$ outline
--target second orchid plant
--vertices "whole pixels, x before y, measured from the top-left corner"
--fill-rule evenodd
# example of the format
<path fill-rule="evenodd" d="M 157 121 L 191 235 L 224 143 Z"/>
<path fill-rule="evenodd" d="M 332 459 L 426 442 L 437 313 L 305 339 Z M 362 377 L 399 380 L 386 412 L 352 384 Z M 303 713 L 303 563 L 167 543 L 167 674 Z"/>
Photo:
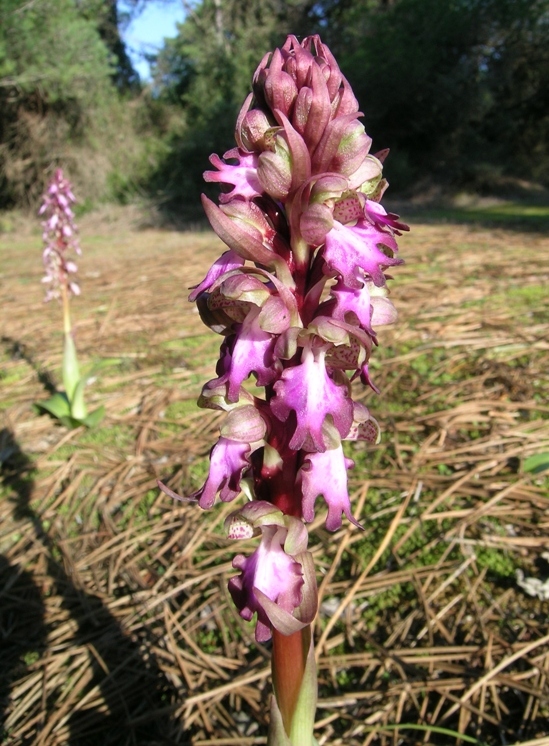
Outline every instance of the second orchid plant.
<path fill-rule="evenodd" d="M 204 179 L 225 185 L 217 204 L 203 195 L 203 205 L 213 229 L 228 247 L 189 297 L 197 303 L 203 322 L 223 337 L 216 377 L 204 386 L 198 405 L 227 412 L 211 457 L 207 482 L 189 498 L 208 510 L 217 498 L 229 502 L 243 494 L 247 501 L 225 521 L 229 538 L 259 537 L 259 544 L 251 556 L 237 555 L 232 564 L 239 573 L 228 582 L 231 595 L 243 619 L 255 621 L 255 638 L 263 643 L 272 638 L 273 695 L 269 741 L 272 746 L 312 746 L 317 687 L 311 628 L 317 609 L 317 584 L 306 524 L 314 519 L 317 500 L 322 495 L 327 506 L 326 528 L 332 532 L 342 527 L 342 517 L 359 527 L 348 496 L 347 473 L 354 463 L 344 455 L 342 440 L 378 441 L 378 426 L 365 406 L 352 398 L 352 380 L 358 379 L 375 390 L 368 368 L 378 326 L 393 322 L 397 314 L 388 296 L 386 270 L 398 265 L 396 236 L 408 228 L 379 204 L 388 183 L 382 178 L 382 163 L 388 151 L 370 155 L 371 140 L 364 130 L 356 98 L 331 53 L 317 35 L 300 41 L 290 35 L 283 46 L 263 58 L 253 77 L 253 90 L 243 104 L 235 127 L 236 146 L 221 158 L 214 154 Z M 257 388 L 246 383 L 254 373 Z"/>
<path fill-rule="evenodd" d="M 43 262 L 45 270 L 43 281 L 47 287 L 45 301 L 56 300 L 62 304 L 64 340 L 62 372 L 64 391 L 55 393 L 50 399 L 36 403 L 37 408 L 47 412 L 71 429 L 80 425 L 91 427 L 99 423 L 104 415 L 104 406 L 99 407 L 93 413 L 88 413 L 84 398 L 84 389 L 88 378 L 80 374 L 70 315 L 70 298 L 81 293 L 75 278 L 77 267 L 71 255 L 81 253 L 72 205 L 76 201 L 70 183 L 64 175 L 62 169 L 57 168 L 48 186 L 39 213 L 46 219 L 42 222 L 44 247 L 43 254 Z"/>

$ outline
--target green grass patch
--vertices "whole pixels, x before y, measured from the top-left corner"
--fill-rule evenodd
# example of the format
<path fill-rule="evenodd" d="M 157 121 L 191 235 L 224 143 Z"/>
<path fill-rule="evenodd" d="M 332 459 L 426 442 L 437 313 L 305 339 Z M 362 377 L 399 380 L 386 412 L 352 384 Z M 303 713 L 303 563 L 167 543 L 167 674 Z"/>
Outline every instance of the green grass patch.
<path fill-rule="evenodd" d="M 184 367 L 190 370 L 196 370 L 211 362 L 214 363 L 218 356 L 219 352 L 219 346 L 222 340 L 219 336 L 209 332 L 202 334 L 170 340 L 163 343 L 162 348 L 170 353 L 171 360 L 179 361 L 180 367 Z"/>
<path fill-rule="evenodd" d="M 508 202 L 500 204 L 485 206 L 481 205 L 469 207 L 438 207 L 418 208 L 411 211 L 416 221 L 423 219 L 429 222 L 468 223 L 488 226 L 545 232 L 549 229 L 549 205 L 542 205 L 526 204 L 515 202 Z"/>
<path fill-rule="evenodd" d="M 25 378 L 29 376 L 29 367 L 24 361 L 18 362 L 7 362 L 4 360 L 1 361 L 2 368 L 0 368 L 0 386 L 3 388 L 16 384 Z"/>
<path fill-rule="evenodd" d="M 123 504 L 118 514 L 117 523 L 122 530 L 126 530 L 131 520 L 136 529 L 141 525 L 148 523 L 151 517 L 151 511 L 158 497 L 158 489 L 150 489 L 140 499 L 129 501 Z"/>
<path fill-rule="evenodd" d="M 132 442 L 134 438 L 134 432 L 133 428 L 119 424 L 108 427 L 102 427 L 85 431 L 79 439 L 79 444 L 100 447 L 117 447 L 125 451 Z"/>
<path fill-rule="evenodd" d="M 503 550 L 498 550 L 494 548 L 479 546 L 475 547 L 476 563 L 480 569 L 487 568 L 489 576 L 495 579 L 501 579 L 514 578 L 517 565 L 516 565 L 511 554 Z"/>
<path fill-rule="evenodd" d="M 57 461 L 69 458 L 80 449 L 84 447 L 100 451 L 109 448 L 115 449 L 123 452 L 130 449 L 134 440 L 135 436 L 133 428 L 119 424 L 106 426 L 85 430 L 79 437 L 74 439 L 70 442 L 54 451 L 48 460 Z"/>
<path fill-rule="evenodd" d="M 198 410 L 196 398 L 190 398 L 170 403 L 167 407 L 165 411 L 164 417 L 159 424 L 162 433 L 179 433 L 184 428 L 188 428 L 188 418 L 196 414 Z"/>

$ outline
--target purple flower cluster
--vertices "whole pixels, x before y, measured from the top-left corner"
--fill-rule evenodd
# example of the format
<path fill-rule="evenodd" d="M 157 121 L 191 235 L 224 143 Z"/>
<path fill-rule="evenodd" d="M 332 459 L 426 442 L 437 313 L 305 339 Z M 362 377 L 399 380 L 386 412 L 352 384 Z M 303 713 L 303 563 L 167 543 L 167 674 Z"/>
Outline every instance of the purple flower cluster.
<path fill-rule="evenodd" d="M 311 585 L 306 539 L 288 543 L 291 522 L 313 521 L 317 497 L 323 496 L 328 508 L 326 527 L 333 532 L 341 527 L 343 515 L 354 524 L 347 486 L 347 471 L 354 463 L 343 455 L 342 440 L 377 441 L 379 428 L 364 405 L 352 399 L 351 381 L 356 378 L 373 388 L 367 366 L 376 337 L 375 327 L 395 321 L 396 311 L 387 296 L 386 270 L 398 264 L 396 236 L 408 228 L 379 204 L 388 183 L 382 178 L 382 163 L 387 151 L 372 156 L 355 97 L 332 55 L 317 35 L 300 42 L 290 35 L 283 47 L 264 57 L 253 78 L 253 90 L 240 110 L 235 133 L 237 148 L 209 159 L 216 170 L 205 172 L 205 180 L 225 185 L 217 205 L 203 195 L 203 204 L 212 227 L 229 247 L 191 294 L 205 323 L 223 337 L 216 377 L 205 385 L 198 404 L 228 412 L 218 441 L 211 453 L 209 477 L 193 496 L 203 508 L 211 508 L 217 495 L 229 502 L 243 492 L 253 501 L 230 519 L 262 537 L 259 549 L 248 559 L 238 556 L 233 565 L 242 573 L 231 581 L 230 590 L 244 619 L 257 612 L 256 637 L 267 640 L 273 627 L 289 635 L 297 624 L 310 623 L 312 603 L 303 588 Z M 251 373 L 264 391 L 260 393 L 249 381 Z M 261 523 L 246 514 L 259 509 Z"/>
<path fill-rule="evenodd" d="M 270 503 L 254 500 L 228 517 L 225 525 L 229 538 L 237 539 L 248 538 L 261 531 L 261 541 L 255 552 L 248 558 L 239 554 L 233 561 L 233 566 L 243 572 L 229 581 L 229 591 L 243 618 L 249 621 L 257 612 L 256 638 L 260 643 L 270 639 L 272 625 L 287 634 L 298 631 L 313 621 L 317 608 L 317 593 L 312 557 L 307 551 L 308 536 L 306 528 L 300 519 L 285 515 Z"/>
<path fill-rule="evenodd" d="M 44 195 L 39 214 L 46 218 L 42 224 L 44 245 L 43 260 L 45 271 L 43 282 L 47 284 L 46 301 L 60 297 L 64 289 L 69 293 L 80 295 L 80 289 L 77 283 L 71 277 L 77 270 L 77 266 L 67 255 L 73 249 L 77 254 L 81 253 L 74 221 L 74 215 L 71 206 L 75 201 L 70 182 L 64 177 L 62 169 L 58 168 Z"/>

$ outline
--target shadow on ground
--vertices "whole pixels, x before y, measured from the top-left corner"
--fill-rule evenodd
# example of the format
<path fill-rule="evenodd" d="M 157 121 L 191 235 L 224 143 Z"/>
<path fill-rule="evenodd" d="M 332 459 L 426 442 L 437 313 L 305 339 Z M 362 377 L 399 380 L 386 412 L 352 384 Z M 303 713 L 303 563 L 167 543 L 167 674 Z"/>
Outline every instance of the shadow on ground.
<path fill-rule="evenodd" d="M 9 737 L 3 726 L 10 704 L 10 692 L 12 684 L 27 675 L 45 650 L 47 630 L 44 621 L 44 604 L 39 590 L 30 573 L 18 566 L 11 564 L 5 557 L 0 555 L 0 741 Z"/>
<path fill-rule="evenodd" d="M 150 641 L 127 634 L 100 598 L 77 585 L 64 565 L 62 553 L 31 505 L 34 485 L 32 464 L 9 430 L 0 431 L 0 462 L 2 483 L 14 497 L 14 519 L 26 521 L 27 530 L 33 533 L 33 541 L 42 545 L 41 554 L 45 558 L 46 574 L 53 584 L 49 595 L 59 597 L 62 605 L 76 624 L 76 630 L 69 650 L 87 648 L 89 655 L 87 693 L 98 687 L 101 703 L 100 707 L 75 704 L 69 717 L 70 736 L 67 742 L 68 746 L 103 746 L 127 744 L 154 746 L 173 744 L 178 727 L 172 716 L 177 694 L 160 669 L 150 650 Z M 47 661 L 40 661 L 49 629 L 44 623 L 46 600 L 29 570 L 13 565 L 4 557 L 0 558 L 0 713 L 8 715 L 10 686 L 13 682 L 42 667 L 45 680 L 47 673 Z M 48 737 L 44 731 L 55 729 L 55 723 L 48 722 L 48 702 L 56 693 L 44 688 L 41 717 L 32 724 L 22 743 L 32 743 L 40 735 L 40 743 L 51 743 L 50 738 L 55 739 L 53 732 Z"/>
<path fill-rule="evenodd" d="M 2 336 L 0 340 L 5 347 L 7 352 L 13 360 L 23 360 L 35 371 L 39 382 L 50 395 L 56 394 L 57 389 L 53 377 L 49 371 L 40 366 L 26 345 L 8 336 Z"/>

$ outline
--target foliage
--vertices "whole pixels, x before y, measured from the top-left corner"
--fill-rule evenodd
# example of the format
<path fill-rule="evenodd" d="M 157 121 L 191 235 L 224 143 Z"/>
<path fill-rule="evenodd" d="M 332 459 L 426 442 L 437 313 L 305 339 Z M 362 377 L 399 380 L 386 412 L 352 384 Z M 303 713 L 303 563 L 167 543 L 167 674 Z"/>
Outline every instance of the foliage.
<path fill-rule="evenodd" d="M 10 90 L 12 96 L 20 97 L 36 92 L 46 105 L 74 102 L 84 106 L 94 104 L 97 93 L 104 88 L 111 72 L 111 61 L 94 23 L 85 19 L 71 0 L 38 0 L 33 3 L 24 3 L 19 0 L 5 0 L 0 7 L 0 77 L 2 88 Z"/>
<path fill-rule="evenodd" d="M 53 169 L 60 165 L 65 166 L 82 195 L 93 199 L 116 196 L 115 189 L 109 190 L 109 172 L 117 167 L 120 136 L 124 137 L 130 156 L 125 158 L 126 173 L 140 169 L 136 164 L 145 145 L 135 146 L 136 132 L 127 110 L 123 90 L 135 85 L 136 78 L 119 37 L 116 21 L 116 8 L 110 0 L 90 0 L 77 4 L 71 0 L 37 0 L 28 4 L 18 0 L 7 0 L 0 5 L 0 205 L 35 205 Z"/>
<path fill-rule="evenodd" d="M 493 166 L 486 172 L 491 176 L 496 165 L 528 176 L 547 180 L 549 161 L 546 133 L 549 120 L 547 88 L 549 84 L 549 3 L 545 0 L 400 0 L 391 3 L 358 0 L 336 9 L 328 2 L 326 11 L 328 39 L 339 56 L 366 114 L 368 129 L 379 147 L 392 146 L 398 153 L 396 164 L 399 177 L 407 176 L 411 183 L 426 175 L 427 168 L 445 181 L 463 179 L 482 181 L 486 162 Z"/>
<path fill-rule="evenodd" d="M 277 0 L 206 0 L 191 6 L 187 4 L 187 19 L 179 27 L 177 37 L 167 40 L 154 66 L 154 84 L 159 98 L 183 108 L 185 119 L 183 132 L 173 134 L 169 155 L 156 180 L 170 206 L 196 213 L 200 192 L 204 189 L 202 174 L 208 163 L 208 156 L 214 152 L 224 153 L 232 144 L 233 124 L 241 104 L 249 92 L 249 81 L 258 63 L 269 48 L 281 42 L 298 21 L 304 2 L 300 0 L 286 3 Z"/>
<path fill-rule="evenodd" d="M 52 169 L 63 165 L 89 204 L 102 200 L 129 200 L 142 193 L 196 221 L 202 178 L 212 152 L 223 153 L 232 143 L 232 122 L 249 89 L 249 78 L 264 51 L 280 43 L 288 32 L 304 35 L 319 31 L 336 54 L 357 95 L 376 149 L 392 147 L 386 170 L 394 188 L 416 190 L 433 181 L 492 194 L 522 180 L 549 184 L 549 0 L 323 0 L 313 3 L 302 0 L 194 0 L 184 3 L 186 18 L 153 63 L 154 82 L 143 91 L 120 36 L 125 23 L 144 3 L 128 0 L 121 11 L 114 0 L 3 0 L 0 6 L 0 206 L 35 204 Z"/>
<path fill-rule="evenodd" d="M 42 0 L 25 4 L 19 0 L 7 0 L 0 8 L 0 188 L 0 202 L 7 203 L 34 203 L 44 189 L 45 173 L 62 151 L 60 145 L 70 139 L 81 138 L 90 120 L 90 115 L 109 91 L 112 68 L 108 53 L 94 24 L 82 17 L 71 0 Z"/>
<path fill-rule="evenodd" d="M 131 13 L 127 11 L 120 11 L 116 0 L 80 0 L 78 6 L 79 11 L 83 17 L 95 24 L 102 41 L 109 51 L 111 56 L 111 63 L 114 67 L 111 78 L 120 91 L 135 90 L 139 88 L 139 74 L 134 70 L 121 35 L 121 31 L 127 21 L 131 20 Z"/>

